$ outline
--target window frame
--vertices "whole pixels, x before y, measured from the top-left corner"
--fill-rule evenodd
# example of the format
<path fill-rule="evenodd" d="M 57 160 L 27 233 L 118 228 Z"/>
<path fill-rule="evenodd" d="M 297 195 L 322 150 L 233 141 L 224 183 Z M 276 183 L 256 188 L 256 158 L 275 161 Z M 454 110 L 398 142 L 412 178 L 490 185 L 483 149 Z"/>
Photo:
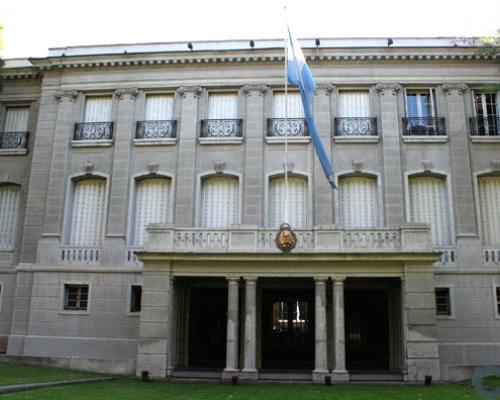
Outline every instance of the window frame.
<path fill-rule="evenodd" d="M 0 281 L 0 314 L 2 311 L 2 306 L 3 300 L 5 289 L 4 283 L 1 279 Z"/>
<path fill-rule="evenodd" d="M 14 221 L 14 228 L 12 234 L 13 239 L 11 245 L 5 248 L 0 248 L 0 252 L 14 252 L 17 246 L 19 238 L 17 237 L 21 234 L 20 224 L 22 215 L 22 209 L 21 205 L 22 201 L 22 187 L 20 184 L 12 182 L 0 182 L 0 189 L 4 187 L 16 187 L 18 192 L 17 214 Z"/>
<path fill-rule="evenodd" d="M 92 286 L 90 281 L 64 281 L 61 285 L 61 296 L 60 303 L 61 305 L 60 314 L 68 314 L 89 315 L 91 307 L 91 292 Z M 74 287 L 87 287 L 87 304 L 85 309 L 81 308 L 67 308 L 67 292 L 66 288 L 71 286 Z"/>
<path fill-rule="evenodd" d="M 476 223 L 478 231 L 480 242 L 482 247 L 496 247 L 500 245 L 488 245 L 484 244 L 482 221 L 481 210 L 481 205 L 479 189 L 479 183 L 482 178 L 486 178 L 493 177 L 500 179 L 500 175 L 496 171 L 486 170 L 474 172 L 474 182 L 473 186 L 474 200 L 476 215 Z"/>
<path fill-rule="evenodd" d="M 132 316 L 139 316 L 142 309 L 142 299 L 143 285 L 141 284 L 132 284 L 128 286 L 127 307 L 127 315 Z M 133 310 L 133 302 L 134 298 L 136 299 L 137 297 L 134 297 L 134 293 L 133 292 L 134 288 L 140 288 L 140 291 L 141 297 L 139 301 L 139 309 L 137 310 Z"/>
<path fill-rule="evenodd" d="M 437 100 L 436 93 L 436 88 L 432 87 L 410 87 L 404 87 L 404 99 L 405 113 L 405 117 L 410 118 L 437 118 L 438 116 Z M 420 95 L 425 93 L 429 94 L 431 111 L 430 115 L 425 115 L 420 111 L 417 116 L 409 116 L 408 99 L 408 92 L 412 93 L 413 92 Z"/>
<path fill-rule="evenodd" d="M 492 284 L 493 297 L 494 315 L 495 319 L 500 319 L 500 284 L 496 283 Z"/>
<path fill-rule="evenodd" d="M 437 285 L 434 289 L 434 298 L 436 313 L 436 319 L 455 319 L 455 310 L 454 293 L 454 289 L 452 285 Z M 447 290 L 448 308 L 448 313 L 438 313 L 437 306 L 437 290 Z"/>

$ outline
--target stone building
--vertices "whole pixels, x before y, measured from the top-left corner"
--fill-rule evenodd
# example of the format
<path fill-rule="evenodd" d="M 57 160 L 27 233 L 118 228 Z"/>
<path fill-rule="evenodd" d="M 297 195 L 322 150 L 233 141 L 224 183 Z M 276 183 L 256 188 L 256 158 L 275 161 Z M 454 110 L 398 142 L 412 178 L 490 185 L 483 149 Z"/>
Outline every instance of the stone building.
<path fill-rule="evenodd" d="M 284 58 L 282 40 L 267 40 L 178 43 L 52 48 L 46 58 L 8 60 L 2 74 L 5 83 L 0 95 L 0 351 L 71 367 L 161 377 L 205 377 L 256 380 L 292 378 L 322 382 L 327 376 L 336 381 L 375 379 L 421 381 L 428 375 L 439 381 L 467 378 L 480 366 L 500 364 L 500 98 L 494 87 L 500 80 L 498 61 L 478 54 L 473 40 L 394 38 L 391 46 L 387 39 L 326 39 L 301 42 L 318 85 L 312 106 L 323 144 L 333 160 L 338 191 L 330 189 L 315 155 L 297 93 L 284 97 Z M 291 253 L 280 253 L 274 242 L 285 211 L 298 240 Z M 284 161 L 284 131 L 289 130 L 288 163 Z"/>

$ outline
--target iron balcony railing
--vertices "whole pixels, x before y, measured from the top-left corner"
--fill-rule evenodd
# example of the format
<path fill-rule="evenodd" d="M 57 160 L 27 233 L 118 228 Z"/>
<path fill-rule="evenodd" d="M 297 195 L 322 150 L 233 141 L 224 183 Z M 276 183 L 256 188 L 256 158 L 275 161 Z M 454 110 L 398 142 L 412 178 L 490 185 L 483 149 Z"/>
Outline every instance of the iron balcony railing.
<path fill-rule="evenodd" d="M 136 134 L 135 139 L 157 139 L 176 138 L 177 130 L 177 120 L 151 120 L 149 121 L 138 121 L 137 123 Z"/>
<path fill-rule="evenodd" d="M 446 136 L 445 125 L 445 121 L 444 117 L 403 117 L 403 136 Z"/>
<path fill-rule="evenodd" d="M 200 137 L 211 138 L 238 137 L 242 137 L 242 119 L 205 119 L 201 121 L 201 128 Z"/>
<path fill-rule="evenodd" d="M 334 120 L 335 136 L 378 136 L 377 127 L 377 122 L 376 118 L 372 117 L 335 117 Z"/>
<path fill-rule="evenodd" d="M 306 119 L 302 118 L 269 118 L 267 121 L 267 137 L 285 137 L 285 135 L 292 137 L 309 137 L 309 128 Z"/>
<path fill-rule="evenodd" d="M 471 136 L 500 136 L 500 115 L 490 115 L 486 117 L 471 117 L 470 120 Z"/>
<path fill-rule="evenodd" d="M 113 122 L 84 122 L 75 124 L 74 139 L 76 141 L 85 141 L 108 140 L 112 140 L 113 136 Z"/>
<path fill-rule="evenodd" d="M 27 149 L 28 147 L 29 132 L 0 132 L 0 149 Z"/>

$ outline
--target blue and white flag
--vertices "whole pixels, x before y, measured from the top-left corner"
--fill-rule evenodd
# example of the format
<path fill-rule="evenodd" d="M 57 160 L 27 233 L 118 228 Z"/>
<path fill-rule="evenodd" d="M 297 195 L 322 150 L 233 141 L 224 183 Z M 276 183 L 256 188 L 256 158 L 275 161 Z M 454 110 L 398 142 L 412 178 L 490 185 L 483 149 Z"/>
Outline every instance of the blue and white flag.
<path fill-rule="evenodd" d="M 305 58 L 298 42 L 292 35 L 288 26 L 288 34 L 289 38 L 288 43 L 288 79 L 289 83 L 296 85 L 299 89 L 306 117 L 310 132 L 311 138 L 315 147 L 317 155 L 321 164 L 328 181 L 332 188 L 336 188 L 334 181 L 333 169 L 328 156 L 321 142 L 311 110 L 311 106 L 316 87 L 315 81 L 307 64 Z"/>

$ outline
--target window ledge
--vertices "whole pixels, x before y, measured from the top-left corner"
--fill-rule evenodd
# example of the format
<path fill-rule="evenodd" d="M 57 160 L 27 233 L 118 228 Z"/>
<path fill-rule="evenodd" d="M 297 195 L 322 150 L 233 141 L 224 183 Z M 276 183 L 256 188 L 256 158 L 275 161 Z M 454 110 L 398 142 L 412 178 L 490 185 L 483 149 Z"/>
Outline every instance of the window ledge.
<path fill-rule="evenodd" d="M 333 138 L 334 142 L 339 143 L 357 143 L 355 144 L 362 143 L 378 143 L 380 140 L 380 138 L 377 134 L 377 136 L 363 136 L 359 135 L 361 136 L 334 136 Z"/>
<path fill-rule="evenodd" d="M 127 311 L 129 312 L 126 313 L 127 317 L 140 317 L 140 311 L 136 312 Z"/>
<path fill-rule="evenodd" d="M 288 140 L 287 140 L 289 144 L 306 144 L 310 143 L 311 140 L 309 136 L 305 137 L 288 137 Z M 271 144 L 281 144 L 285 143 L 285 138 L 280 136 L 281 137 L 266 137 L 266 143 Z"/>
<path fill-rule="evenodd" d="M 451 315 L 436 315 L 436 319 L 439 320 L 455 320 L 455 316 L 453 314 Z"/>
<path fill-rule="evenodd" d="M 204 137 L 200 137 L 199 140 L 199 144 L 206 145 L 210 145 L 231 144 L 240 144 L 244 141 L 242 137 L 209 137 L 211 138 Z"/>
<path fill-rule="evenodd" d="M 71 146 L 74 147 L 111 147 L 113 143 L 113 140 L 107 139 L 103 140 L 72 140 L 71 142 Z"/>
<path fill-rule="evenodd" d="M 176 138 L 166 138 L 164 139 L 134 139 L 134 141 L 133 142 L 135 146 L 171 146 L 176 144 L 177 140 Z"/>
<path fill-rule="evenodd" d="M 500 136 L 471 136 L 471 142 L 474 143 L 500 143 Z"/>
<path fill-rule="evenodd" d="M 448 139 L 448 138 L 447 134 L 442 136 L 403 136 L 403 142 L 408 143 L 447 143 Z"/>
<path fill-rule="evenodd" d="M 62 310 L 58 313 L 60 314 L 65 315 L 90 315 L 90 312 L 87 310 Z"/>
<path fill-rule="evenodd" d="M 14 156 L 21 155 L 25 155 L 29 152 L 28 151 L 27 149 L 0 149 L 0 155 Z"/>

